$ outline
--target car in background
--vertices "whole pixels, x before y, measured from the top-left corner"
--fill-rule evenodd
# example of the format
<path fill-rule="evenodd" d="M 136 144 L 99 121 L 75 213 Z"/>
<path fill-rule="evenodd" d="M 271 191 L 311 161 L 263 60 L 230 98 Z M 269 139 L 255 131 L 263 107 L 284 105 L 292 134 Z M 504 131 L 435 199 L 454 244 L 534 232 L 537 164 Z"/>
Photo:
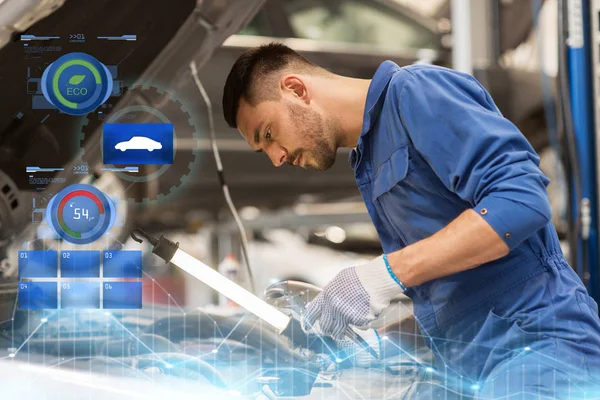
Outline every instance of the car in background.
<path fill-rule="evenodd" d="M 200 71 L 200 76 L 212 101 L 216 132 L 221 144 L 226 168 L 236 173 L 228 175 L 237 181 L 232 185 L 239 206 L 252 205 L 275 208 L 295 203 L 299 193 L 315 194 L 322 200 L 334 200 L 358 195 L 351 172 L 342 155 L 331 169 L 317 176 L 311 171 L 298 171 L 292 168 L 281 168 L 275 171 L 267 157 L 257 157 L 244 142 L 237 131 L 228 127 L 224 120 L 221 102 L 223 87 L 230 69 L 239 55 L 250 48 L 275 41 L 288 45 L 315 63 L 334 73 L 357 78 L 370 79 L 382 62 L 389 59 L 402 66 L 418 63 L 429 63 L 448 67 L 452 67 L 451 24 L 444 14 L 439 19 L 422 15 L 394 0 L 266 0 L 259 12 L 239 33 L 229 37 Z M 497 61 L 486 66 L 475 64 L 473 74 L 488 90 L 502 113 L 518 127 L 541 156 L 543 165 L 554 165 L 555 158 L 549 142 L 540 74 L 535 71 L 500 66 Z M 554 222 L 561 232 L 564 197 L 560 192 L 552 198 Z M 272 198 L 255 197 L 264 183 L 279 188 L 280 195 Z M 549 188 L 551 194 L 565 186 L 557 182 L 561 179 L 552 167 L 544 169 L 558 189 Z M 520 23 L 519 31 L 530 30 L 527 24 Z M 513 29 L 505 22 L 501 32 Z M 503 40 L 503 50 L 509 50 L 508 42 Z M 506 12 L 509 7 L 502 4 L 501 12 Z M 510 43 L 518 44 L 516 39 Z"/>
<path fill-rule="evenodd" d="M 450 24 L 448 20 L 424 16 L 393 0 L 267 0 L 253 20 L 237 34 L 230 36 L 202 70 L 207 89 L 213 100 L 214 111 L 218 134 L 239 138 L 236 132 L 226 127 L 220 106 L 222 93 L 225 80 L 236 58 L 246 49 L 275 41 L 281 42 L 300 52 L 311 61 L 334 73 L 353 77 L 370 79 L 380 64 L 389 59 L 402 66 L 418 63 L 429 63 L 451 67 L 451 51 Z M 505 116 L 518 126 L 539 152 L 548 145 L 540 79 L 537 73 L 493 66 L 482 68 L 476 66 L 473 74 L 486 87 Z"/>
<path fill-rule="evenodd" d="M 293 280 L 307 282 L 320 287 L 324 287 L 339 272 L 344 268 L 367 262 L 377 254 L 359 254 L 351 252 L 342 252 L 323 246 L 307 243 L 306 239 L 297 233 L 282 229 L 275 229 L 262 232 L 262 240 L 255 240 L 250 242 L 248 251 L 251 263 L 253 267 L 256 289 L 256 293 L 263 293 L 267 287 L 275 283 L 286 280 Z"/>

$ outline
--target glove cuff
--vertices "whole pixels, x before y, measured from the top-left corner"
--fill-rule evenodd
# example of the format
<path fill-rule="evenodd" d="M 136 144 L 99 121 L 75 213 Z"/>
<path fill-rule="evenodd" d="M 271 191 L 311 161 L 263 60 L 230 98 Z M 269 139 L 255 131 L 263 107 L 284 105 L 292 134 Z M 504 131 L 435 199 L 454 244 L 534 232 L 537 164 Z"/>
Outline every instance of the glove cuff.
<path fill-rule="evenodd" d="M 370 262 L 366 264 L 356 267 L 356 274 L 370 297 L 371 301 L 371 311 L 376 318 L 380 314 L 382 310 L 388 306 L 393 298 L 404 292 L 403 288 L 398 282 L 397 277 L 395 280 L 385 262 L 383 256 L 379 256 Z"/>

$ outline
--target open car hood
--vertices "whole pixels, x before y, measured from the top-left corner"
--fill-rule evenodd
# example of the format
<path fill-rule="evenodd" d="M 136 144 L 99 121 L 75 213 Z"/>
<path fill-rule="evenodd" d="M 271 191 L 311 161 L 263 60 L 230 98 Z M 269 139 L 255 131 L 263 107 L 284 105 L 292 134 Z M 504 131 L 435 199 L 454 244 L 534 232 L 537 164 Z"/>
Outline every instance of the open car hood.
<path fill-rule="evenodd" d="M 30 190 L 26 176 L 22 172 L 26 165 L 64 165 L 66 170 L 79 156 L 80 118 L 50 111 L 51 118 L 40 123 L 46 112 L 33 110 L 31 91 L 23 89 L 30 73 L 28 57 L 42 55 L 46 66 L 61 55 L 71 52 L 87 52 L 102 62 L 116 64 L 126 93 L 116 103 L 144 103 L 148 100 L 127 94 L 128 87 L 135 84 L 155 86 L 165 91 L 176 92 L 189 84 L 189 63 L 193 60 L 200 69 L 226 38 L 243 28 L 262 6 L 265 0 L 132 0 L 125 2 L 117 0 L 93 1 L 8 0 L 0 3 L 0 84 L 4 93 L 10 93 L 10 101 L 3 105 L 0 115 L 0 170 L 12 178 L 21 190 Z M 128 34 L 137 34 L 135 45 L 125 41 L 102 45 L 96 36 Z M 38 50 L 36 54 L 24 54 L 25 41 L 20 40 L 20 35 L 44 36 L 50 39 L 29 44 Z M 92 167 L 102 162 L 101 152 L 87 152 L 85 161 Z M 85 36 L 85 43 L 75 43 L 68 39 L 77 34 Z M 85 123 L 88 132 L 101 126 L 90 121 Z M 98 147 L 101 138 L 89 140 L 91 147 Z M 50 49 L 60 48 L 58 52 L 47 52 Z"/>
<path fill-rule="evenodd" d="M 7 283 L 2 278 L 15 279 L 16 249 L 36 236 L 31 214 L 32 195 L 35 190 L 24 172 L 27 165 L 64 167 L 52 178 L 64 181 L 51 184 L 35 194 L 56 193 L 70 184 L 81 183 L 82 179 L 95 179 L 102 178 L 72 174 L 74 166 L 82 165 L 81 157 L 83 138 L 80 132 L 82 125 L 89 133 L 85 138 L 85 160 L 92 171 L 102 164 L 101 143 L 101 124 L 50 110 L 32 110 L 32 96 L 23 88 L 29 66 L 20 35 L 50 36 L 59 38 L 39 42 L 40 47 L 63 47 L 60 52 L 48 55 L 47 62 L 51 62 L 62 54 L 75 51 L 87 52 L 103 62 L 112 58 L 122 74 L 132 84 L 159 85 L 166 90 L 179 91 L 189 77 L 188 65 L 193 59 L 199 69 L 227 37 L 240 30 L 262 6 L 264 0 L 127 0 L 80 1 L 8 0 L 0 3 L 0 83 L 4 93 L 10 93 L 10 101 L 4 102 L 0 115 L 0 186 L 10 189 L 12 210 L 0 193 L 0 312 L 0 321 L 10 320 L 17 288 L 13 282 Z M 123 90 L 125 94 L 118 99 L 113 110 L 128 104 L 148 104 L 149 100 L 138 92 Z M 135 45 L 127 42 L 116 42 L 105 45 L 95 38 L 102 35 L 120 35 L 137 34 Z M 68 38 L 75 34 L 85 34 L 86 43 L 72 43 Z"/>

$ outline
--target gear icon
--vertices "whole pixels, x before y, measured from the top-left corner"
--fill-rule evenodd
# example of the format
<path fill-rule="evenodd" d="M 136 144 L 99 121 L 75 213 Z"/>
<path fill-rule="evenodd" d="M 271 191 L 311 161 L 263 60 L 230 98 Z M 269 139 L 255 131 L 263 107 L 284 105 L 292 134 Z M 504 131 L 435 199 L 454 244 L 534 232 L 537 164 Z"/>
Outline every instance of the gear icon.
<path fill-rule="evenodd" d="M 115 173 L 125 186 L 125 195 L 130 202 L 137 203 L 148 203 L 162 200 L 173 193 L 184 184 L 192 171 L 197 158 L 200 137 L 199 129 L 183 104 L 174 96 L 160 88 L 148 85 L 129 87 L 128 92 L 134 94 L 133 101 L 126 105 L 113 108 L 111 114 L 103 118 L 104 114 L 96 112 L 90 113 L 83 120 L 80 137 L 83 163 L 91 164 L 86 155 L 84 144 L 88 135 L 92 134 L 98 124 L 89 122 L 110 123 L 170 123 L 174 124 L 175 149 L 173 163 L 158 166 L 150 165 L 140 165 L 138 173 L 119 171 Z M 147 191 L 147 182 L 158 180 L 158 190 L 150 196 Z M 186 144 L 186 150 L 177 149 L 177 142 Z M 173 183 L 172 185 L 165 185 L 165 183 Z M 192 151 L 188 150 L 191 144 Z"/>

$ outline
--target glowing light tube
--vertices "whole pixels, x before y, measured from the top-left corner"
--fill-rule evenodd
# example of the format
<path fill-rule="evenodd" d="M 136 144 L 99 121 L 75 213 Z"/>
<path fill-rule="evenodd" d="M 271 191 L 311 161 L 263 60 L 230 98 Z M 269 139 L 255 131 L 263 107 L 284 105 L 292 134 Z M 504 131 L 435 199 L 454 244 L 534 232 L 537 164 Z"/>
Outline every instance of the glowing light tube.
<path fill-rule="evenodd" d="M 280 335 L 285 330 L 289 323 L 291 318 L 285 314 L 227 278 L 207 265 L 178 248 L 170 261 L 170 262 L 206 284 L 266 322 L 275 327 Z"/>

